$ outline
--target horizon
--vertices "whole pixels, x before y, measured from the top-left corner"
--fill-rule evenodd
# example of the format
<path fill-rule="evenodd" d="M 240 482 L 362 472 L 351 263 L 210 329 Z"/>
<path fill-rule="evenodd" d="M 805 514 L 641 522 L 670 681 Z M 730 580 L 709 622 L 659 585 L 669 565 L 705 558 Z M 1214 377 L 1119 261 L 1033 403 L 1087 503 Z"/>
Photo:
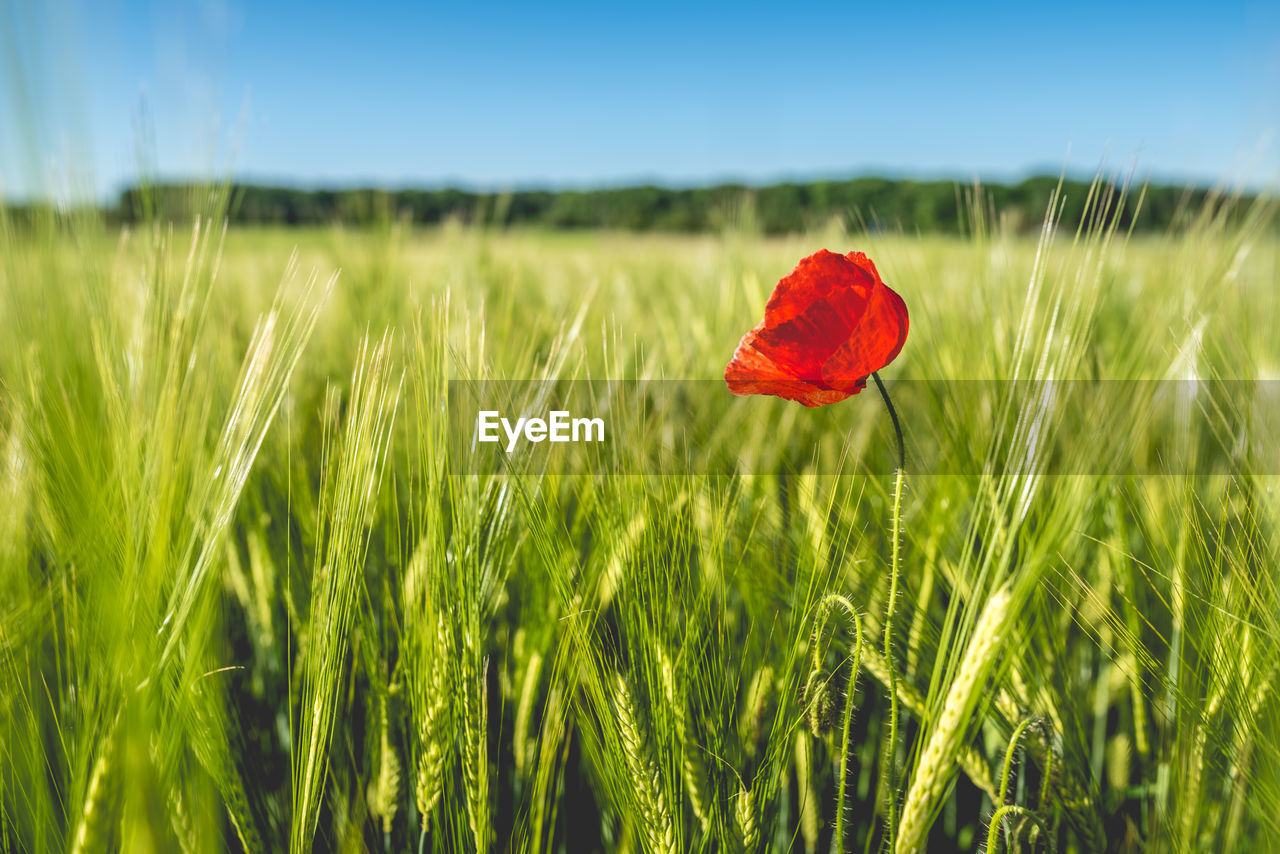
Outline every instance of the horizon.
<path fill-rule="evenodd" d="M 0 191 L 7 198 L 114 197 L 147 173 L 179 181 L 222 180 L 301 189 L 464 188 L 477 192 L 534 189 L 569 191 L 644 186 L 691 188 L 729 183 L 750 186 L 873 177 L 895 180 L 1013 183 L 1030 176 L 1125 173 L 1163 185 L 1267 187 L 1280 178 L 1280 10 L 1258 2 L 1220 3 L 1212 19 L 1186 13 L 1193 7 L 1080 5 L 1069 13 L 988 6 L 956 11 L 926 4 L 909 16 L 879 7 L 862 13 L 818 4 L 769 14 L 711 4 L 697 9 L 654 7 L 648 13 L 567 5 L 532 13 L 516 8 L 421 10 L 393 3 L 383 15 L 351 17 L 325 4 L 251 7 L 237 0 L 198 0 L 161 8 L 135 0 L 99 5 L 63 0 L 48 6 L 13 5 L 1 21 L 12 61 L 0 86 Z"/>
<path fill-rule="evenodd" d="M 966 187 L 976 183 L 984 187 L 1014 187 L 1031 180 L 1062 180 L 1069 183 L 1089 183 L 1096 178 L 1115 185 L 1144 186 L 1202 191 L 1225 189 L 1255 195 L 1271 192 L 1271 184 L 1264 182 L 1186 179 L 1143 173 L 1138 168 L 1108 168 L 1104 163 L 1098 169 L 1032 169 L 1023 173 L 1004 175 L 925 174 L 883 171 L 855 171 L 844 174 L 778 175 L 754 179 L 731 176 L 711 176 L 704 180 L 672 181 L 640 176 L 612 181 L 552 184 L 533 181 L 523 184 L 482 184 L 459 179 L 422 180 L 394 183 L 365 180 L 302 182 L 283 177 L 237 174 L 225 175 L 149 175 L 144 182 L 140 176 L 111 188 L 97 198 L 72 200 L 77 203 L 87 201 L 103 208 L 119 202 L 122 196 L 143 186 L 175 187 L 229 184 L 233 186 L 309 193 L 370 191 L 390 193 L 454 191 L 476 195 L 501 195 L 505 193 L 593 193 L 653 188 L 676 192 L 738 187 L 751 191 L 786 185 L 803 186 L 826 183 L 836 184 L 866 180 L 922 184 L 947 183 Z M 61 199 L 39 196 L 20 197 L 0 191 L 0 199 L 9 204 L 58 203 Z"/>
<path fill-rule="evenodd" d="M 638 174 L 582 181 L 538 178 L 506 183 L 488 183 L 455 176 L 407 180 L 400 182 L 355 176 L 345 179 L 311 181 L 295 179 L 285 175 L 251 174 L 240 172 L 220 176 L 180 175 L 148 176 L 148 183 L 158 185 L 196 184 L 229 179 L 237 185 L 316 192 L 333 191 L 374 190 L 392 192 L 454 190 L 480 194 L 498 194 L 508 192 L 593 192 L 651 187 L 669 190 L 692 190 L 731 186 L 755 189 L 786 184 L 800 185 L 868 180 L 899 182 L 999 185 L 1012 186 L 1028 180 L 1048 178 L 1090 183 L 1096 176 L 1112 182 L 1206 189 L 1223 185 L 1254 191 L 1266 189 L 1266 181 L 1215 180 L 1150 173 L 1137 160 L 1122 164 L 1102 162 L 1093 167 L 1045 164 L 1024 169 L 963 174 L 958 170 L 914 171 L 890 167 L 855 167 L 844 171 L 794 172 L 782 171 L 754 176 L 715 174 L 685 180 Z M 117 193 L 139 187 L 140 179 L 120 184 Z"/>

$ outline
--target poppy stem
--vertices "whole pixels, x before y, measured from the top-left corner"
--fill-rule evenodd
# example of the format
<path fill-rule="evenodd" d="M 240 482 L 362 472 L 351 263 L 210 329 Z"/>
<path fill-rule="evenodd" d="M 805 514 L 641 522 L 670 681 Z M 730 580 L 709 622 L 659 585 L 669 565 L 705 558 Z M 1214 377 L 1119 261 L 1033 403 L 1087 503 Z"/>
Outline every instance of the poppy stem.
<path fill-rule="evenodd" d="M 884 657 L 889 679 L 889 696 L 890 704 L 887 741 L 885 747 L 884 773 L 888 783 L 887 825 L 889 850 L 893 850 L 896 843 L 897 825 L 897 789 L 895 779 L 899 715 L 898 703 L 897 668 L 894 652 L 893 637 L 901 558 L 901 505 L 905 463 L 905 447 L 900 421 L 886 388 L 877 372 L 871 375 L 886 405 L 894 427 L 899 449 L 898 464 L 895 474 L 893 500 L 890 586 L 884 624 Z"/>
<path fill-rule="evenodd" d="M 872 372 L 871 376 L 885 404 L 889 414 L 895 431 L 898 447 L 898 469 L 905 469 L 905 449 L 903 433 L 897 412 L 885 387 L 877 372 Z"/>

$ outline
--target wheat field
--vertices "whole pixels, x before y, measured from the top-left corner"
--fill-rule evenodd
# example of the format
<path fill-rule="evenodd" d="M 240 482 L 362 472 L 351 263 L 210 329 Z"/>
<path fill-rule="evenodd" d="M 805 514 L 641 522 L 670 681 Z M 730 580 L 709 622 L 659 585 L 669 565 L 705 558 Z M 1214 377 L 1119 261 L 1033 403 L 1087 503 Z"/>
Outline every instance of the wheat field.
<path fill-rule="evenodd" d="M 1006 233 L 975 204 L 963 239 L 829 229 L 789 238 L 761 238 L 747 219 L 704 237 L 497 230 L 481 227 L 272 230 L 224 228 L 225 197 L 210 191 L 197 218 L 109 228 L 90 215 L 4 224 L 0 245 L 0 851 L 1118 851 L 1263 851 L 1279 848 L 1280 468 L 1273 457 L 1280 362 L 1280 250 L 1270 209 L 1217 197 L 1176 235 L 1129 237 L 1100 217 L 1048 224 L 1039 237 Z M 822 410 L 727 393 L 719 376 L 777 280 L 818 247 L 865 250 L 911 309 L 911 335 L 882 378 L 898 399 L 908 454 L 898 473 L 893 430 L 874 389 Z M 639 427 L 602 463 L 495 471 L 460 470 L 448 420 L 452 383 L 510 379 L 535 392 L 580 379 L 679 382 L 696 391 L 700 435 L 729 471 L 652 469 L 677 421 Z M 1054 392 L 1064 380 L 1107 388 L 1084 413 Z"/>

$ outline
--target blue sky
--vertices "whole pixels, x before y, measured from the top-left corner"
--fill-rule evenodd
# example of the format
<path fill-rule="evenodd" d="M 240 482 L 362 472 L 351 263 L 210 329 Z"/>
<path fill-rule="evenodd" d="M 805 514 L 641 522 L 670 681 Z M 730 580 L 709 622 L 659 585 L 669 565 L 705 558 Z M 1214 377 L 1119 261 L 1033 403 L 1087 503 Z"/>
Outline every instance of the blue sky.
<path fill-rule="evenodd" d="M 0 0 L 0 179 L 7 194 L 21 194 L 69 180 L 98 194 L 114 192 L 137 174 L 139 156 L 163 177 L 225 175 L 306 185 L 597 186 L 646 181 L 680 184 L 873 173 L 999 179 L 1067 167 L 1089 173 L 1103 160 L 1120 167 L 1136 157 L 1140 174 L 1196 182 L 1246 177 L 1251 183 L 1273 182 L 1280 172 L 1280 4 L 1229 0 L 1201 7 L 1181 4 L 889 4 L 614 4 L 423 4 L 253 3 L 231 0 L 157 2 Z"/>

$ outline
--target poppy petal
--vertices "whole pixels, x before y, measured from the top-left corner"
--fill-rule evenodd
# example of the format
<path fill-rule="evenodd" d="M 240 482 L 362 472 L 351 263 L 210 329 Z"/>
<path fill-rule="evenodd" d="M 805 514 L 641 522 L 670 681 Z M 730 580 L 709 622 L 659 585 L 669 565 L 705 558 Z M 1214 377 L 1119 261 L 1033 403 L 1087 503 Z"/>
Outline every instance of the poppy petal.
<path fill-rule="evenodd" d="M 902 349 L 908 333 L 909 321 L 906 305 L 899 295 L 886 286 L 876 290 L 868 304 L 857 333 L 847 338 L 823 364 L 821 372 L 823 382 L 834 388 L 864 387 L 868 375 L 893 361 Z"/>
<path fill-rule="evenodd" d="M 835 293 L 861 296 L 864 301 L 879 282 L 873 265 L 868 270 L 851 257 L 837 254 L 823 249 L 801 260 L 793 271 L 778 282 L 766 306 L 764 324 L 771 327 L 783 323 L 808 310 L 814 303 Z"/>
<path fill-rule="evenodd" d="M 868 376 L 896 357 L 905 342 L 908 326 L 907 308 L 901 298 L 883 283 L 872 261 L 859 251 L 843 255 L 821 250 L 801 260 L 792 272 L 778 282 L 766 306 L 764 320 L 743 337 L 725 371 L 725 382 L 734 394 L 770 394 L 814 406 L 837 402 L 864 389 Z"/>
<path fill-rule="evenodd" d="M 757 328 L 743 338 L 725 372 L 725 381 L 730 391 L 736 395 L 766 394 L 796 401 L 811 407 L 837 402 L 849 396 L 854 392 L 823 388 L 818 384 L 798 377 L 776 364 L 758 345 Z"/>

